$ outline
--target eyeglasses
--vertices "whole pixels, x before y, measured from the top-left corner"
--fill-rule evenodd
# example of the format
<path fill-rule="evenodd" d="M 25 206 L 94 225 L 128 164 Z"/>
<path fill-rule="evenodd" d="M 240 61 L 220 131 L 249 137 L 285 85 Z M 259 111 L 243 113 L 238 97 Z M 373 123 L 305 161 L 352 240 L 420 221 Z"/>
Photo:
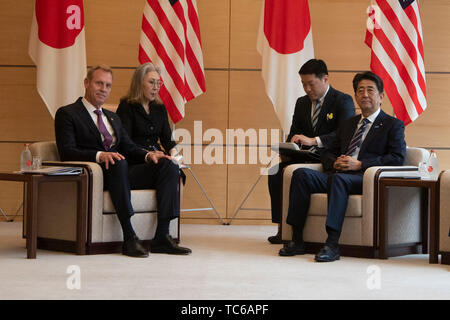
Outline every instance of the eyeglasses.
<path fill-rule="evenodd" d="M 155 88 L 159 88 L 158 89 L 162 86 L 163 86 L 164 82 L 161 80 L 153 80 L 149 81 L 150 85 Z"/>

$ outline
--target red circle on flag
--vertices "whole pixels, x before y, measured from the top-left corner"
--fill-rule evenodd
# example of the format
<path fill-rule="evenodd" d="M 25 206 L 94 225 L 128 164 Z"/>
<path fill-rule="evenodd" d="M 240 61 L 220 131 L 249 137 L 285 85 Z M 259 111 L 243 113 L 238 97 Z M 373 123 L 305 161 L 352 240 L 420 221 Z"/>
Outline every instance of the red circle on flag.
<path fill-rule="evenodd" d="M 42 42 L 51 47 L 59 49 L 65 48 L 73 45 L 75 40 L 82 30 L 84 26 L 83 0 L 60 0 L 56 1 L 52 0 L 37 0 L 35 9 L 38 28 L 38 37 Z"/>
<path fill-rule="evenodd" d="M 265 0 L 264 19 L 264 33 L 269 43 L 270 47 L 279 53 L 284 54 L 289 54 L 297 52 L 303 49 L 304 45 L 304 41 L 310 31 L 311 23 L 308 3 L 307 0 Z"/>

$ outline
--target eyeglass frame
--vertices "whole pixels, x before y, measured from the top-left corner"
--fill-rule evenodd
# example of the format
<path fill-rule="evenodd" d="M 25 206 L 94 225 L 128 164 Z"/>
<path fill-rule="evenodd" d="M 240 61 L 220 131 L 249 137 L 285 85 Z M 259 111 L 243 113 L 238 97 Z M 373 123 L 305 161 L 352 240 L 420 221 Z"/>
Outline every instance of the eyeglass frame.
<path fill-rule="evenodd" d="M 164 85 L 164 81 L 160 79 L 161 80 L 156 80 L 156 81 L 152 79 L 154 81 L 149 81 L 150 85 L 154 88 L 158 88 L 158 89 L 162 87 Z"/>

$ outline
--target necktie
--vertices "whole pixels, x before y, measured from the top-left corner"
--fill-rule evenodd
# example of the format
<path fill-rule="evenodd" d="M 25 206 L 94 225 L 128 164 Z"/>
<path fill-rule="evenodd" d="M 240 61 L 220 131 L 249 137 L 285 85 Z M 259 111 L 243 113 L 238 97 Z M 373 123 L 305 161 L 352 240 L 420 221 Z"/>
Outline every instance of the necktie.
<path fill-rule="evenodd" d="M 95 114 L 97 114 L 97 125 L 100 132 L 104 139 L 103 142 L 104 147 L 107 152 L 110 149 L 113 139 L 112 135 L 109 133 L 103 121 L 102 116 L 102 111 L 97 109 L 97 110 L 94 111 Z"/>
<path fill-rule="evenodd" d="M 362 138 L 367 126 L 367 125 L 370 121 L 366 118 L 364 118 L 362 124 L 359 128 L 355 133 L 351 141 L 347 150 L 346 155 L 352 156 L 356 150 L 361 144 Z"/>
<path fill-rule="evenodd" d="M 314 107 L 314 110 L 312 118 L 312 125 L 314 130 L 316 130 L 316 126 L 318 121 L 318 117 L 321 109 L 321 103 L 318 99 Z"/>

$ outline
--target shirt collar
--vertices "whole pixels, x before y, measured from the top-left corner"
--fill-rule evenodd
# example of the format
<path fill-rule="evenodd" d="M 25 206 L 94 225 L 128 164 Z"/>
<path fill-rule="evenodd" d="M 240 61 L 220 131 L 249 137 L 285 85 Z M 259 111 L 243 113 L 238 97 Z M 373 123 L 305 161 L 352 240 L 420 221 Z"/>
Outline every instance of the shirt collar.
<path fill-rule="evenodd" d="M 379 114 L 381 109 L 380 107 L 379 109 L 368 117 L 366 118 L 371 122 L 369 123 L 373 123 Z M 361 116 L 360 123 L 362 123 L 362 122 L 364 118 L 365 117 Z"/>
<path fill-rule="evenodd" d="M 330 86 L 329 84 L 323 96 L 314 102 L 317 102 L 315 103 L 323 104 L 323 102 L 329 90 Z"/>
<path fill-rule="evenodd" d="M 83 97 L 82 100 L 82 102 L 89 113 L 93 113 L 97 108 L 91 104 L 88 100 Z M 100 109 L 103 113 L 102 108 L 98 108 L 99 111 Z"/>

